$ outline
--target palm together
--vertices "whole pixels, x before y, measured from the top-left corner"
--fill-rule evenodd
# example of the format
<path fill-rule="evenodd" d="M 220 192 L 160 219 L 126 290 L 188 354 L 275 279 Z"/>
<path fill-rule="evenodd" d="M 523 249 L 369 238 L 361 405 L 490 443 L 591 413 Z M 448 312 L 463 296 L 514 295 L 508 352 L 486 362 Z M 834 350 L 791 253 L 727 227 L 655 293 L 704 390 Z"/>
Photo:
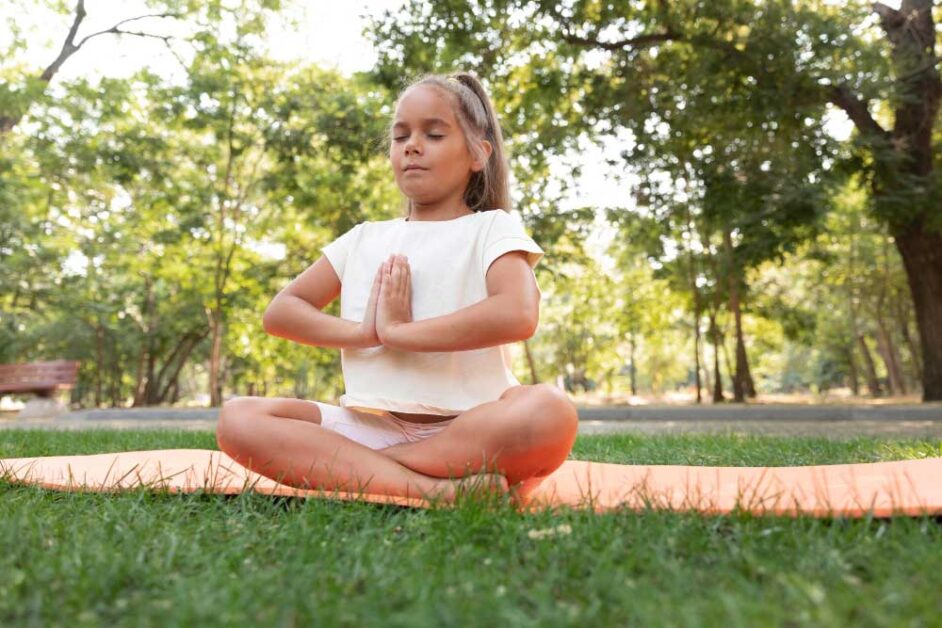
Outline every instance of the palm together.
<path fill-rule="evenodd" d="M 374 344 L 380 344 L 394 325 L 412 322 L 411 297 L 411 273 L 406 256 L 392 254 L 377 270 L 363 321 L 364 331 Z"/>

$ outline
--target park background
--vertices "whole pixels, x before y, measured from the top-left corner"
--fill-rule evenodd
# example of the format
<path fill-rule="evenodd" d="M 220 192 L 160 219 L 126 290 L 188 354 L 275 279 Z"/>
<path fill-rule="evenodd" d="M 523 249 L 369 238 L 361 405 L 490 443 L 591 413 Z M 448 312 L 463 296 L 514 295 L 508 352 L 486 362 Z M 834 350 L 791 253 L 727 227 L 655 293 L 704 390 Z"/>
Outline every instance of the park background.
<path fill-rule="evenodd" d="M 898 4 L 850 2 L 458 2 L 291 3 L 278 1 L 89 2 L 9 2 L 0 16 L 0 364 L 64 358 L 82 361 L 73 406 L 217 405 L 234 394 L 281 395 L 331 401 L 343 391 L 339 351 L 295 344 L 263 333 L 260 317 L 272 296 L 320 256 L 319 248 L 359 222 L 398 217 L 402 201 L 387 163 L 383 145 L 397 91 L 424 72 L 466 70 L 483 78 L 502 121 L 513 174 L 514 209 L 547 255 L 535 269 L 544 296 L 538 333 L 514 348 L 514 371 L 522 383 L 557 382 L 575 395 L 600 402 L 942 399 L 942 216 L 932 162 L 939 89 L 931 3 L 901 22 Z"/>

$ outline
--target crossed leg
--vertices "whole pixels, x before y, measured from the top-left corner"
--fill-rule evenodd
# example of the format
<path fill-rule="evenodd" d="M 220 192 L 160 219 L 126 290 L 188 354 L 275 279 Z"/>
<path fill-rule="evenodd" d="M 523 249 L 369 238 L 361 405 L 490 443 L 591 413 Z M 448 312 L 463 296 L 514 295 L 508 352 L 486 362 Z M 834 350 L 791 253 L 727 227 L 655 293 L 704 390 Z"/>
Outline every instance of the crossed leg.
<path fill-rule="evenodd" d="M 561 390 L 542 384 L 509 388 L 497 401 L 482 404 L 459 415 L 449 426 L 436 435 L 416 443 L 405 443 L 376 451 L 320 426 L 320 408 L 313 402 L 294 399 L 244 397 L 231 400 L 223 406 L 217 427 L 217 441 L 221 449 L 242 465 L 262 475 L 292 486 L 369 492 L 416 497 L 436 496 L 450 501 L 463 487 L 497 483 L 502 491 L 509 485 L 534 485 L 564 462 L 577 435 L 577 410 Z M 504 476 L 464 477 L 484 471 Z"/>
<path fill-rule="evenodd" d="M 240 397 L 226 402 L 220 413 L 216 434 L 219 448 L 239 463 L 255 472 L 284 484 L 301 488 L 376 493 L 409 497 L 454 499 L 459 490 L 470 483 L 426 476 L 402 465 L 381 453 L 321 426 L 321 411 L 314 402 L 284 398 Z M 497 489 L 506 490 L 506 481 Z"/>
<path fill-rule="evenodd" d="M 411 470 L 433 477 L 459 477 L 484 470 L 503 474 L 510 485 L 534 485 L 558 468 L 567 458 L 577 435 L 578 417 L 576 408 L 562 390 L 547 384 L 514 386 L 505 391 L 498 400 L 482 404 L 462 413 L 446 428 L 437 434 L 419 442 L 399 444 L 378 450 Z"/>

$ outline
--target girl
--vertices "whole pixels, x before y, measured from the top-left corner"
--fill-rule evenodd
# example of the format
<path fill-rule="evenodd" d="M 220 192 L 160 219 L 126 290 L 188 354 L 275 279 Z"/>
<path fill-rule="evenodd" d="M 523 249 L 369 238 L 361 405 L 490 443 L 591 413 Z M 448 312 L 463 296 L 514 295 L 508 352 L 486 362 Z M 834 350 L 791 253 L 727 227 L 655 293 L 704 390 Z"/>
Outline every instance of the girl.
<path fill-rule="evenodd" d="M 221 450 L 251 470 L 291 486 L 450 499 L 469 484 L 481 484 L 522 497 L 566 460 L 577 433 L 577 410 L 562 390 L 546 384 L 520 385 L 510 370 L 507 344 L 530 338 L 538 326 L 540 291 L 532 269 L 544 253 L 506 209 L 509 205 L 508 176 L 501 131 L 487 93 L 473 75 L 462 73 L 446 77 L 431 74 L 409 86 L 398 98 L 390 132 L 389 159 L 398 186 L 408 200 L 408 216 L 358 224 L 322 249 L 324 254 L 274 298 L 263 317 L 265 332 L 309 345 L 340 348 L 345 387 L 339 406 L 288 398 L 236 398 L 224 404 L 216 431 Z M 338 294 L 341 298 L 341 318 L 321 312 Z"/>

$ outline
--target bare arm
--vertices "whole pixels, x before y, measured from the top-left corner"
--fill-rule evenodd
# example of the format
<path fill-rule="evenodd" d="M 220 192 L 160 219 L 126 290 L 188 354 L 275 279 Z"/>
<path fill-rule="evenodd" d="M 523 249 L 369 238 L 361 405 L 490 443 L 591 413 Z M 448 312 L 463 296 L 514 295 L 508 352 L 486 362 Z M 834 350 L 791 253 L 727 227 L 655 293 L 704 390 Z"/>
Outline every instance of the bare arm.
<path fill-rule="evenodd" d="M 378 345 L 378 338 L 371 338 L 364 330 L 360 322 L 347 320 L 327 314 L 320 311 L 340 295 L 341 283 L 329 261 L 323 256 L 276 295 L 264 313 L 263 326 L 267 333 L 303 344 L 334 348 L 364 348 Z"/>
<path fill-rule="evenodd" d="M 443 316 L 394 325 L 380 333 L 380 338 L 387 347 L 416 352 L 440 352 L 478 349 L 523 340 L 532 336 L 538 327 L 540 294 L 524 252 L 512 251 L 495 260 L 488 270 L 486 278 L 489 297 L 479 302 Z"/>

